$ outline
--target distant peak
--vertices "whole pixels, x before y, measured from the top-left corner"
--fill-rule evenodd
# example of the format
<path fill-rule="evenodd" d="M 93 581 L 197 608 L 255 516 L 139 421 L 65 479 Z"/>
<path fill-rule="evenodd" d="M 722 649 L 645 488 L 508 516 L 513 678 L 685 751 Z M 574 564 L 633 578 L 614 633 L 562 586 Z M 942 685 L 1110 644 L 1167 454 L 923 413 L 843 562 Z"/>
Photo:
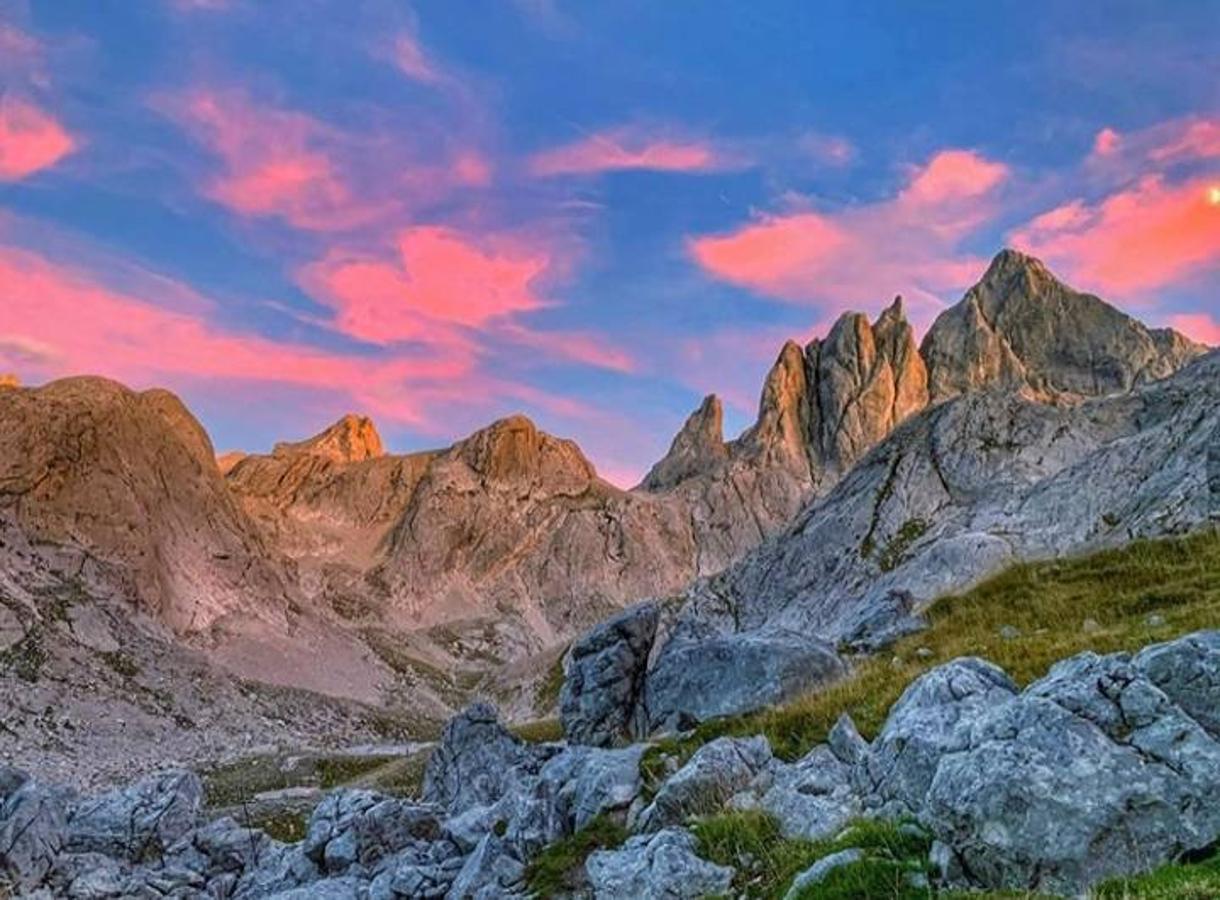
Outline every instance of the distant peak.
<path fill-rule="evenodd" d="M 317 435 L 301 442 L 276 444 L 273 452 L 277 455 L 299 454 L 323 457 L 341 463 L 357 462 L 383 456 L 385 452 L 380 436 L 373 422 L 367 417 L 348 413 L 335 423 Z"/>
<path fill-rule="evenodd" d="M 878 320 L 878 323 L 889 321 L 906 321 L 906 315 L 903 297 L 899 293 L 892 302 L 881 314 Z"/>
<path fill-rule="evenodd" d="M 0 373 L 0 389 L 11 388 L 16 388 L 21 386 L 20 379 L 15 374 L 7 373 Z"/>

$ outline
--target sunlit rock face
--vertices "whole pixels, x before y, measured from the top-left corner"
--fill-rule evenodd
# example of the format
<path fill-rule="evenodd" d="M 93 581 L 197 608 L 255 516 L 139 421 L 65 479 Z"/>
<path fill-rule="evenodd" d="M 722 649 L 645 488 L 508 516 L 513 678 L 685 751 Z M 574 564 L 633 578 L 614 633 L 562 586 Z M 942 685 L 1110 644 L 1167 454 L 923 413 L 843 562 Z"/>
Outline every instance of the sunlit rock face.
<path fill-rule="evenodd" d="M 292 593 L 286 575 L 223 482 L 207 434 L 176 397 L 161 389 L 138 393 L 101 378 L 72 378 L 39 387 L 0 390 L 0 511 L 33 539 L 45 543 L 80 547 L 118 566 L 127 580 L 132 603 L 184 635 L 204 631 L 226 616 L 247 615 L 279 620 Z"/>

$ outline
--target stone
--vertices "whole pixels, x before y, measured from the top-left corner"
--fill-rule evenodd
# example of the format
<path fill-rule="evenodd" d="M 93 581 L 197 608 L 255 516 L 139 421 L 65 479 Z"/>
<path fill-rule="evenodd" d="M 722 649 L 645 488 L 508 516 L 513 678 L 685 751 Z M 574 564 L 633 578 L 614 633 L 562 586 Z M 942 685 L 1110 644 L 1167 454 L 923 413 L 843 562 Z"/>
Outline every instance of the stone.
<path fill-rule="evenodd" d="M 823 882 L 835 870 L 855 863 L 863 859 L 863 851 L 857 848 L 849 848 L 828 855 L 819 860 L 798 875 L 785 895 L 785 900 L 796 900 L 808 889 Z"/>
<path fill-rule="evenodd" d="M 1134 657 L 1133 665 L 1138 670 L 1214 737 L 1220 740 L 1220 631 L 1204 631 L 1177 640 L 1146 647 Z"/>
<path fill-rule="evenodd" d="M 560 699 L 560 713 L 565 735 L 571 743 L 610 746 L 630 738 L 632 721 L 641 690 L 659 619 L 659 610 L 655 603 L 645 603 L 630 608 L 606 621 L 575 642 L 569 653 Z"/>
<path fill-rule="evenodd" d="M 850 768 L 862 764 L 868 755 L 870 748 L 868 742 L 860 735 L 850 714 L 842 713 L 828 734 L 828 747 L 837 760 Z"/>
<path fill-rule="evenodd" d="M 772 706 L 826 684 L 842 676 L 847 669 L 829 644 L 809 636 L 783 631 L 772 631 L 764 633 L 741 633 L 694 641 L 671 640 L 662 650 L 645 679 L 644 708 L 649 731 L 685 729 L 712 718 L 745 713 Z"/>
<path fill-rule="evenodd" d="M 77 804 L 72 808 L 66 832 L 65 848 L 72 853 L 97 852 L 137 862 L 161 854 L 198 825 L 204 790 L 197 774 L 184 770 L 171 770 L 146 777 L 125 788 L 107 793 Z"/>
<path fill-rule="evenodd" d="M 652 834 L 638 835 L 629 839 L 620 849 L 595 851 L 586 861 L 586 871 L 596 900 L 651 900 L 662 897 L 672 900 L 684 900 L 725 894 L 729 890 L 734 874 L 734 869 L 714 864 L 698 857 L 694 837 L 683 829 L 671 828 Z"/>
<path fill-rule="evenodd" d="M 307 857 L 328 874 L 345 874 L 354 866 L 365 870 L 416 842 L 430 843 L 441 838 L 442 832 L 437 807 L 391 797 L 367 790 L 341 790 L 328 795 L 311 814 L 303 849 Z"/>
<path fill-rule="evenodd" d="M 965 749 L 969 744 L 971 727 L 978 713 L 1016 695 L 1016 686 L 1002 669 L 975 657 L 964 657 L 930 670 L 908 686 L 892 708 L 865 761 L 858 774 L 864 778 L 865 793 L 886 812 L 918 815 L 942 757 Z"/>
<path fill-rule="evenodd" d="M 771 749 L 765 736 L 744 739 L 725 737 L 719 738 L 699 748 L 687 763 L 660 786 L 652 802 L 642 813 L 637 827 L 641 831 L 656 831 L 684 823 L 690 816 L 719 812 L 735 794 L 750 783 L 758 773 L 772 761 Z"/>
<path fill-rule="evenodd" d="M 62 795 L 28 779 L 11 793 L 0 808 L 0 871 L 19 888 L 36 886 L 51 871 L 57 856 L 64 850 L 66 813 Z"/>
<path fill-rule="evenodd" d="M 470 855 L 454 881 L 447 896 L 448 900 L 504 900 L 504 898 L 523 897 L 522 884 L 525 871 L 524 866 L 505 841 L 491 833 L 485 837 Z"/>
<path fill-rule="evenodd" d="M 761 794 L 758 806 L 776 818 L 785 837 L 795 839 L 819 840 L 833 835 L 862 813 L 863 805 L 859 790 L 853 782 L 851 767 L 838 759 L 828 746 L 822 744 L 793 764 L 775 763 L 754 787 Z"/>
<path fill-rule="evenodd" d="M 523 766 L 536 772 L 542 762 L 539 753 L 511 733 L 501 724 L 495 706 L 476 702 L 446 724 L 440 743 L 433 752 L 426 766 L 422 791 L 423 801 L 444 807 L 451 814 L 456 814 L 475 806 L 492 804 L 499 800 L 514 777 L 517 767 Z"/>
<path fill-rule="evenodd" d="M 841 644 L 851 651 L 858 653 L 876 653 L 890 646 L 903 637 L 924 630 L 927 626 L 927 621 L 916 609 L 916 600 L 908 591 L 892 590 L 885 594 L 877 603 L 861 609 L 844 623 Z"/>
<path fill-rule="evenodd" d="M 697 410 L 691 414 L 675 437 L 667 454 L 650 469 L 640 486 L 645 490 L 660 491 L 671 488 L 693 476 L 704 474 L 725 462 L 729 454 L 723 438 L 723 409 L 719 398 L 714 395 L 707 395 Z"/>
<path fill-rule="evenodd" d="M 224 817 L 208 823 L 186 834 L 164 852 L 163 861 L 164 865 L 199 873 L 205 880 L 210 881 L 224 874 L 240 875 L 257 864 L 269 851 L 273 841 L 260 830 L 241 826 L 231 818 Z"/>
<path fill-rule="evenodd" d="M 967 745 L 941 757 L 921 816 L 944 847 L 938 851 L 939 863 L 961 883 L 986 888 L 1077 894 L 1104 879 L 1133 874 L 1213 843 L 1220 835 L 1220 811 L 1212 801 L 1220 789 L 1220 744 L 1139 671 L 1126 654 L 1104 656 L 1086 653 L 1061 662 L 1022 694 L 973 711 Z"/>

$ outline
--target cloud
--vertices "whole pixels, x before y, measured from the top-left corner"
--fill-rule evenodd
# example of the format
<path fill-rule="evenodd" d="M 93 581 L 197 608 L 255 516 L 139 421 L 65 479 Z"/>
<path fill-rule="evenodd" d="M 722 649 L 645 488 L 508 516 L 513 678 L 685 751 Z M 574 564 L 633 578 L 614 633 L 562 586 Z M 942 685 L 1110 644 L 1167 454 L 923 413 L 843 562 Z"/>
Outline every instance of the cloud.
<path fill-rule="evenodd" d="M 412 79 L 425 84 L 439 84 L 447 79 L 423 48 L 415 36 L 408 33 L 402 33 L 395 39 L 391 56 L 394 63 L 400 71 Z"/>
<path fill-rule="evenodd" d="M 950 149 L 936 154 L 924 165 L 911 169 L 904 187 L 890 199 L 831 212 L 802 208 L 780 213 L 768 213 L 728 233 L 693 237 L 687 244 L 692 257 L 709 275 L 777 299 L 820 306 L 827 315 L 852 307 L 870 307 L 900 291 L 908 298 L 916 322 L 929 319 L 942 304 L 944 296 L 968 286 L 984 268 L 986 261 L 959 250 L 962 240 L 996 215 L 996 192 L 1010 176 L 1008 167 L 968 150 Z"/>
<path fill-rule="evenodd" d="M 511 324 L 497 330 L 497 335 L 514 344 L 529 348 L 546 359 L 579 364 L 627 374 L 637 371 L 638 363 L 629 352 L 610 343 L 605 337 L 578 331 L 550 330 L 541 331 Z"/>
<path fill-rule="evenodd" d="M 1078 180 L 1093 187 L 1094 196 L 1068 199 L 1013 229 L 1008 238 L 1014 245 L 1041 257 L 1071 280 L 1111 297 L 1151 299 L 1151 292 L 1189 281 L 1220 266 L 1220 205 L 1211 202 L 1215 179 L 1206 172 L 1212 160 L 1220 158 L 1220 120 L 1190 117 L 1162 122 L 1121 136 L 1109 128 L 1100 132 L 1086 166 L 1088 178 Z"/>
<path fill-rule="evenodd" d="M 1207 313 L 1181 313 L 1170 316 L 1169 321 L 1170 326 L 1196 341 L 1214 347 L 1220 346 L 1220 321 Z"/>
<path fill-rule="evenodd" d="M 155 105 L 186 129 L 196 139 L 219 158 L 224 170 L 206 183 L 205 192 L 212 199 L 243 215 L 277 217 L 300 229 L 324 231 L 348 229 L 385 213 L 391 204 L 383 200 L 369 201 L 357 195 L 336 156 L 337 134 L 317 120 L 305 114 L 254 103 L 243 91 L 198 89 L 181 95 L 159 99 Z"/>
<path fill-rule="evenodd" d="M 91 371 L 136 384 L 177 384 L 196 379 L 294 386 L 346 399 L 348 403 L 401 423 L 421 422 L 425 413 L 407 388 L 417 381 L 447 384 L 471 376 L 472 360 L 451 354 L 385 358 L 334 352 L 297 343 L 276 341 L 252 334 L 231 331 L 209 323 L 205 317 L 162 308 L 144 298 L 111 289 L 88 276 L 27 251 L 0 248 L 0 333 L 19 336 L 15 345 L 26 350 L 16 365 L 43 378 Z"/>
<path fill-rule="evenodd" d="M 0 181 L 16 181 L 53 166 L 76 148 L 76 141 L 54 118 L 31 103 L 9 95 L 0 95 Z"/>
<path fill-rule="evenodd" d="M 565 175 L 596 174 L 613 171 L 640 170 L 691 173 L 706 173 L 733 167 L 736 163 L 706 140 L 676 139 L 650 135 L 642 129 L 632 127 L 599 132 L 574 142 L 535 154 L 528 162 L 528 169 L 532 174 L 542 177 Z"/>
<path fill-rule="evenodd" d="M 496 239 L 478 239 L 441 226 L 417 226 L 402 230 L 397 239 L 398 258 L 384 259 L 335 252 L 304 270 L 301 283 L 321 302 L 335 310 L 334 326 L 345 334 L 373 344 L 385 345 L 405 341 L 453 339 L 444 329 L 454 326 L 479 328 L 501 318 L 544 307 L 544 303 L 535 290 L 534 283 L 550 266 L 550 257 L 544 249 Z"/>

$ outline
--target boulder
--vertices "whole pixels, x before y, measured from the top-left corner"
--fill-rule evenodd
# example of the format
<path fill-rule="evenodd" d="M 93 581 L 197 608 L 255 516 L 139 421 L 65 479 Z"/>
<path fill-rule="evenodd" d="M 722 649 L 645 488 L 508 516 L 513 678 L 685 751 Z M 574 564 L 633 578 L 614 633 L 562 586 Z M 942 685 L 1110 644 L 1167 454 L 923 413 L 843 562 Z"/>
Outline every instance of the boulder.
<path fill-rule="evenodd" d="M 475 703 L 451 720 L 445 727 L 441 741 L 426 764 L 422 795 L 426 802 L 436 804 L 455 814 L 476 806 L 493 804 L 504 794 L 507 786 L 513 782 L 518 766 L 534 772 L 540 768 L 546 751 L 530 746 L 509 732 L 500 722 L 496 708 L 488 703 Z"/>
<path fill-rule="evenodd" d="M 198 825 L 203 793 L 202 784 L 194 772 L 172 770 L 145 777 L 128 787 L 107 793 L 75 805 L 72 809 L 66 833 L 65 848 L 72 853 L 97 852 L 138 862 L 160 854 Z"/>
<path fill-rule="evenodd" d="M 1209 846 L 1220 837 L 1220 744 L 1151 680 L 1129 656 L 1085 653 L 1060 663 L 1022 694 L 971 710 L 966 744 L 940 757 L 921 816 L 938 840 L 936 856 L 949 882 L 964 886 L 1076 894 L 1104 879 L 1149 870 L 1186 852 Z M 1207 643 L 1197 636 L 1159 653 L 1184 654 Z"/>
<path fill-rule="evenodd" d="M 688 832 L 678 828 L 671 828 L 652 834 L 638 835 L 630 839 L 619 849 L 598 851 L 590 855 L 586 863 L 586 871 L 596 900 L 650 900 L 661 897 L 671 900 L 684 900 L 725 894 L 731 885 L 735 870 L 703 860 L 697 855 L 695 838 Z"/>
<path fill-rule="evenodd" d="M 508 900 L 515 897 L 523 897 L 524 866 L 505 841 L 493 834 L 486 835 L 466 861 L 447 895 L 447 900 Z"/>
<path fill-rule="evenodd" d="M 659 609 L 655 603 L 644 603 L 630 608 L 601 624 L 574 643 L 568 657 L 566 674 L 560 696 L 560 713 L 565 735 L 570 743 L 610 746 L 630 738 L 632 717 L 640 694 L 659 619 Z"/>
<path fill-rule="evenodd" d="M 863 858 L 863 852 L 857 848 L 849 848 L 829 855 L 818 860 L 796 877 L 785 895 L 784 900 L 797 900 L 807 890 L 821 883 L 835 870 L 855 863 Z"/>
<path fill-rule="evenodd" d="M 700 748 L 685 765 L 662 784 L 653 801 L 641 814 L 638 824 L 639 831 L 657 831 L 671 826 L 683 824 L 690 816 L 718 812 L 737 793 L 748 786 L 763 768 L 769 765 L 773 759 L 769 743 L 764 736 L 743 739 L 728 737 L 719 738 Z"/>
<path fill-rule="evenodd" d="M 391 797 L 367 790 L 341 790 L 329 795 L 320 803 L 311 816 L 304 844 L 304 853 L 326 873 L 343 874 L 354 866 L 364 870 L 414 844 L 421 843 L 428 845 L 442 837 L 437 807 Z"/>
<path fill-rule="evenodd" d="M 27 780 L 8 797 L 0 808 L 0 871 L 19 888 L 37 885 L 51 870 L 65 843 L 66 812 L 63 796 L 33 780 Z"/>
<path fill-rule="evenodd" d="M 1133 661 L 1136 668 L 1212 735 L 1220 739 L 1220 631 L 1209 631 L 1195 634 L 1170 642 L 1149 646 L 1136 655 Z"/>
<path fill-rule="evenodd" d="M 840 646 L 857 653 L 875 653 L 891 645 L 901 638 L 927 628 L 927 619 L 916 611 L 916 600 L 910 592 L 891 589 L 874 603 L 857 609 L 844 624 Z"/>
<path fill-rule="evenodd" d="M 857 775 L 863 778 L 862 788 L 887 815 L 919 813 L 941 758 L 946 754 L 962 750 L 968 746 L 970 729 L 978 714 L 1016 695 L 1016 686 L 1000 668 L 975 657 L 964 657 L 931 670 L 909 685 L 891 709 L 888 718 Z"/>
<path fill-rule="evenodd" d="M 649 730 L 682 730 L 712 718 L 745 713 L 772 706 L 834 680 L 845 672 L 844 664 L 828 643 L 791 631 L 773 630 L 765 632 L 739 633 L 699 640 L 676 640 L 666 645 L 646 679 L 644 697 L 645 713 Z"/>
<path fill-rule="evenodd" d="M 793 764 L 776 763 L 760 778 L 755 790 L 758 795 L 758 807 L 774 816 L 786 838 L 816 840 L 833 835 L 862 812 L 862 799 L 852 780 L 850 767 L 837 758 L 828 746 L 821 745 Z"/>

